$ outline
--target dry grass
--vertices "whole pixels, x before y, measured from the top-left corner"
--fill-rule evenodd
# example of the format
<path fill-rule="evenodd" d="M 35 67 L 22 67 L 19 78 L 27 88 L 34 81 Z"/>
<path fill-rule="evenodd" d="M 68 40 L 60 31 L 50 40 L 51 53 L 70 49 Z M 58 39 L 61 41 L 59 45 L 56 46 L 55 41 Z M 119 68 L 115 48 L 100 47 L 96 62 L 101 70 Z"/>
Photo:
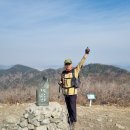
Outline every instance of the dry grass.
<path fill-rule="evenodd" d="M 81 86 L 78 92 L 78 98 L 77 103 L 83 105 L 85 105 L 89 102 L 86 97 L 87 93 L 95 93 L 96 95 L 96 100 L 93 102 L 96 104 L 114 104 L 122 106 L 130 106 L 130 82 L 128 77 L 127 76 L 127 80 L 125 76 L 121 77 L 120 78 L 118 81 L 114 80 L 108 81 L 110 80 L 101 80 L 96 77 L 94 78 L 90 76 L 88 76 L 87 79 L 82 77 L 81 82 L 82 80 L 82 82 Z M 3 103 L 9 103 L 13 104 L 14 103 L 33 102 L 35 101 L 36 93 L 36 87 L 20 87 L 18 88 L 12 88 L 14 89 L 8 88 L 10 89 L 0 91 L 0 102 Z M 64 102 L 63 97 L 61 97 L 60 101 L 58 98 L 58 85 L 56 84 L 50 84 L 50 101 L 57 101 Z"/>
<path fill-rule="evenodd" d="M 6 90 L 2 90 L 0 93 L 0 102 L 3 103 L 8 103 L 12 104 L 17 103 L 30 102 L 35 100 L 35 98 L 36 88 L 32 87 L 34 88 L 23 88 L 19 87 L 21 88 L 16 88 L 12 89 L 10 88 Z"/>

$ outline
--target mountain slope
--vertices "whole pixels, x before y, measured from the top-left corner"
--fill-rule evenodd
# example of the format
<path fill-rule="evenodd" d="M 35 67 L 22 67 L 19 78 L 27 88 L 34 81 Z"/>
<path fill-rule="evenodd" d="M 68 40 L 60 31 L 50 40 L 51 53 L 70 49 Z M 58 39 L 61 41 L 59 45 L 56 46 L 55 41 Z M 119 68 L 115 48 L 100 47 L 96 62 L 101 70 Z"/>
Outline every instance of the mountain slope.
<path fill-rule="evenodd" d="M 41 71 L 39 71 L 35 69 L 22 65 L 16 65 L 11 68 L 6 70 L 0 70 L 0 89 L 6 89 L 10 87 L 17 88 L 15 87 L 26 86 L 38 86 L 39 82 L 41 82 L 43 76 L 47 77 L 49 79 L 50 83 L 57 83 L 60 78 L 60 75 L 63 69 L 48 69 Z M 84 66 L 81 72 L 81 74 L 83 77 L 87 77 L 89 75 L 101 75 L 98 77 L 104 77 L 106 74 L 111 76 L 112 75 L 118 76 L 124 74 L 126 74 L 127 76 L 128 72 L 126 70 L 118 68 L 118 67 L 108 65 L 94 64 L 90 64 L 85 66 Z"/>
<path fill-rule="evenodd" d="M 35 69 L 25 66 L 21 65 L 16 65 L 11 68 L 6 70 L 0 70 L 0 88 L 2 89 L 6 89 L 10 87 L 17 88 L 15 87 L 26 85 L 26 83 L 25 82 L 34 77 L 38 75 L 39 73 L 39 71 Z"/>
<path fill-rule="evenodd" d="M 116 67 L 111 65 L 95 64 L 89 64 L 85 66 L 84 66 L 81 73 L 83 73 L 84 76 L 87 76 L 89 74 L 110 74 L 108 75 L 114 74 L 118 75 L 122 74 L 126 74 L 129 72 L 127 70 L 119 68 L 120 67 Z"/>
<path fill-rule="evenodd" d="M 4 70 L 0 70 L 0 73 L 3 74 L 15 73 L 19 72 L 24 73 L 31 70 L 35 70 L 35 69 L 22 65 L 18 65 L 20 64 L 16 65 L 8 69 Z"/>

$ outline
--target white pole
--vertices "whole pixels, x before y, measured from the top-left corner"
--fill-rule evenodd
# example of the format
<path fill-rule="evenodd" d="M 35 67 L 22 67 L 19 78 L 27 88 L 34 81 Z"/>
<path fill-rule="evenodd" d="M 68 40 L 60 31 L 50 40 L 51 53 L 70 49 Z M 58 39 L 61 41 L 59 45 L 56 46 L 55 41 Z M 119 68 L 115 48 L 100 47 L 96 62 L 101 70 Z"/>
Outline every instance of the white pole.
<path fill-rule="evenodd" d="M 90 102 L 89 107 L 93 106 L 92 105 L 92 100 L 90 98 Z"/>

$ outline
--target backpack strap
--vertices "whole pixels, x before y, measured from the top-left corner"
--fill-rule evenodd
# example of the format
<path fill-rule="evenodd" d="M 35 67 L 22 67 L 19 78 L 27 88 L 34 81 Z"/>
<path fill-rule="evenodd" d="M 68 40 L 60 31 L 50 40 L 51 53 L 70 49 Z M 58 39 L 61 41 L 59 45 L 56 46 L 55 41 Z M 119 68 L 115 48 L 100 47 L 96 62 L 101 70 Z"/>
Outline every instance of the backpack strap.
<path fill-rule="evenodd" d="M 72 72 L 72 79 L 74 77 L 75 79 L 75 72 L 73 67 Z"/>
<path fill-rule="evenodd" d="M 64 80 L 65 79 L 72 79 L 73 81 L 73 78 L 76 79 L 75 74 L 75 68 L 73 68 L 70 72 L 66 72 L 66 70 L 63 71 L 61 77 L 62 75 L 61 81 L 63 77 Z M 76 87 L 73 86 L 69 87 L 65 88 L 67 87 L 64 87 L 64 85 L 62 85 L 62 89 L 66 89 L 67 91 L 67 95 L 69 92 L 70 88 L 74 88 L 74 94 L 75 92 Z M 72 78 L 65 78 L 64 75 L 68 73 L 72 73 Z"/>
<path fill-rule="evenodd" d="M 63 82 L 63 79 L 73 79 L 71 78 L 65 78 L 64 75 L 67 74 L 66 70 L 64 70 L 61 75 L 62 79 L 61 77 L 61 81 Z M 67 89 L 68 89 L 67 92 L 70 88 L 74 88 L 72 87 L 64 87 L 62 84 L 62 88 Z M 72 69 L 71 71 L 68 73 L 72 73 Z M 72 76 L 73 76 L 73 75 L 72 74 Z"/>
<path fill-rule="evenodd" d="M 75 71 L 73 67 L 72 72 L 72 78 L 75 78 Z M 74 94 L 75 92 L 75 87 L 73 87 L 74 89 Z"/>

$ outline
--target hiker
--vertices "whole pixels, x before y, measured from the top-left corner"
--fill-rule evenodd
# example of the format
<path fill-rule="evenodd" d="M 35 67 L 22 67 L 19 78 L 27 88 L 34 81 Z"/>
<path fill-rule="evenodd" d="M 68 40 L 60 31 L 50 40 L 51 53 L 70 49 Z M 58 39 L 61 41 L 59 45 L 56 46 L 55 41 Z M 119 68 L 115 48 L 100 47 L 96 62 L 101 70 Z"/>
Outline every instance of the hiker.
<path fill-rule="evenodd" d="M 79 63 L 74 69 L 72 65 L 72 60 L 70 59 L 66 59 L 64 62 L 64 66 L 65 70 L 62 72 L 61 77 L 61 81 L 59 83 L 60 87 L 61 86 L 63 94 L 64 94 L 66 104 L 68 111 L 69 116 L 68 121 L 69 124 L 74 127 L 76 122 L 77 122 L 76 107 L 77 93 L 77 89 L 79 86 L 79 82 L 80 82 L 78 77 L 79 75 L 79 73 L 82 67 L 85 62 L 90 51 L 90 50 L 87 46 L 87 50 L 86 48 L 85 53 L 83 57 Z"/>

